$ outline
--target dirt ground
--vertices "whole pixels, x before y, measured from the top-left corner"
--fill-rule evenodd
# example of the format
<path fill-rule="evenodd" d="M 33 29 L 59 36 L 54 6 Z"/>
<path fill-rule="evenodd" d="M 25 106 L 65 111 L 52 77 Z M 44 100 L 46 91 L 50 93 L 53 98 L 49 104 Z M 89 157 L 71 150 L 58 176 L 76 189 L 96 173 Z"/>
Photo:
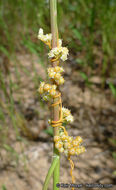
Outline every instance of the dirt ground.
<path fill-rule="evenodd" d="M 64 76 L 66 81 L 63 87 L 61 87 L 62 97 L 64 106 L 69 108 L 74 116 L 74 120 L 73 124 L 67 127 L 69 134 L 73 136 L 82 136 L 87 151 L 83 154 L 77 157 L 77 156 L 72 157 L 75 167 L 73 173 L 75 177 L 75 184 L 82 184 L 92 183 L 110 184 L 114 185 L 109 189 L 116 190 L 116 176 L 113 174 L 116 169 L 116 163 L 112 156 L 112 152 L 115 150 L 110 140 L 111 138 L 116 137 L 116 102 L 111 96 L 109 89 L 101 90 L 98 86 L 100 80 L 97 76 L 91 79 L 93 84 L 90 87 L 86 86 L 78 71 L 77 65 L 70 62 L 64 64 L 65 72 Z M 19 65 L 18 74 L 17 74 L 12 61 L 10 67 L 11 77 L 14 82 L 17 82 L 20 88 L 14 91 L 13 96 L 16 105 L 16 110 L 22 112 L 29 127 L 36 136 L 36 140 L 27 140 L 26 136 L 22 142 L 15 139 L 12 129 L 9 135 L 9 139 L 12 139 L 12 145 L 18 153 L 18 163 L 12 156 L 8 156 L 5 150 L 1 150 L 0 167 L 0 189 L 2 189 L 4 184 L 7 190 L 41 190 L 43 183 L 52 160 L 52 150 L 53 148 L 52 137 L 44 132 L 42 130 L 48 126 L 47 121 L 49 117 L 47 106 L 43 107 L 43 106 L 37 97 L 35 77 L 39 76 L 46 80 L 45 70 L 39 62 L 37 56 L 25 55 L 16 55 L 20 63 Z M 70 168 L 69 162 L 65 156 L 61 154 L 60 183 L 71 183 Z M 49 186 L 49 190 L 52 190 L 52 179 Z M 24 68 L 26 68 L 29 73 L 25 72 Z M 92 189 L 83 187 L 82 189 Z M 21 101 L 20 105 L 18 104 L 19 100 Z M 20 74 L 20 80 L 18 77 Z M 35 72 L 31 71 L 35 70 Z"/>

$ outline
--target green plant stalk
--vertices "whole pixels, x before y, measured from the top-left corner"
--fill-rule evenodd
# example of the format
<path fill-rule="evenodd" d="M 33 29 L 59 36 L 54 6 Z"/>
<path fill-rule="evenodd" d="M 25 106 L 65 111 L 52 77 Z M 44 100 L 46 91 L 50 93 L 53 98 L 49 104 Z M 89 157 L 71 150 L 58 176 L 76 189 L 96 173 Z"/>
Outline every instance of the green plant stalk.
<path fill-rule="evenodd" d="M 47 175 L 43 186 L 43 190 L 47 190 L 52 173 L 53 173 L 53 190 L 58 190 L 58 188 L 56 186 L 57 183 L 59 183 L 59 178 L 60 162 L 60 155 L 57 149 L 56 150 L 55 145 L 54 143 L 53 152 L 53 160 L 50 168 Z M 50 0 L 50 8 L 51 24 L 52 41 L 52 48 L 58 47 L 57 46 L 58 36 L 57 19 L 57 0 Z M 52 120 L 54 121 L 58 121 L 59 119 L 59 105 L 56 105 L 56 107 L 55 105 L 51 111 L 52 111 Z M 59 127 L 55 127 L 54 130 L 54 136 L 59 135 Z M 57 65 L 57 61 L 54 61 L 52 64 L 53 67 Z M 55 98 L 54 101 L 55 104 L 58 100 L 58 98 Z"/>
<path fill-rule="evenodd" d="M 49 183 L 51 177 L 55 168 L 59 161 L 58 157 L 57 157 L 55 158 L 54 158 L 50 167 L 47 175 L 44 183 L 43 188 L 42 190 L 47 190 Z"/>
<path fill-rule="evenodd" d="M 52 48 L 53 48 L 57 47 L 58 35 L 57 19 L 57 0 L 50 0 L 50 11 L 51 21 L 51 25 L 52 41 Z M 54 144 L 53 155 L 53 159 L 58 158 L 58 161 L 55 168 L 54 167 L 53 180 L 53 190 L 57 190 L 56 184 L 59 183 L 59 178 L 60 162 L 60 156 L 58 151 L 55 147 L 55 146 Z M 52 114 L 52 118 L 54 121 L 58 121 L 59 119 L 59 105 L 55 105 L 57 106 L 53 107 Z M 56 127 L 54 129 L 54 136 L 57 135 L 59 135 L 59 129 L 60 128 Z M 53 66 L 56 66 L 57 64 L 57 62 L 53 62 Z M 55 104 L 58 100 L 58 98 L 55 98 L 54 101 Z"/>

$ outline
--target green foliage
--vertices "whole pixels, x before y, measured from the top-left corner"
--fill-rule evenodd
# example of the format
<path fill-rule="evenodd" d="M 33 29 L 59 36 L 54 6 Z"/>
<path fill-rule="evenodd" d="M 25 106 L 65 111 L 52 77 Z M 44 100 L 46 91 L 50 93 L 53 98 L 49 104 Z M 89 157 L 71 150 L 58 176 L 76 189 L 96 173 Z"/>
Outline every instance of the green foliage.
<path fill-rule="evenodd" d="M 92 84 L 89 80 L 88 76 L 83 72 L 80 72 L 81 77 L 83 78 L 87 86 L 90 86 Z"/>
<path fill-rule="evenodd" d="M 116 87 L 111 83 L 109 83 L 109 86 L 114 97 L 116 98 Z"/>
<path fill-rule="evenodd" d="M 49 128 L 43 131 L 46 133 L 50 135 L 51 136 L 53 136 L 53 127 L 51 126 L 49 126 Z"/>
<path fill-rule="evenodd" d="M 11 155 L 14 160 L 15 158 L 15 160 L 18 164 L 19 158 L 19 154 L 15 151 L 16 150 L 7 144 L 3 144 L 3 148 L 9 153 L 11 154 L 9 155 Z"/>
<path fill-rule="evenodd" d="M 3 184 L 2 186 L 2 190 L 7 190 L 6 186 Z"/>

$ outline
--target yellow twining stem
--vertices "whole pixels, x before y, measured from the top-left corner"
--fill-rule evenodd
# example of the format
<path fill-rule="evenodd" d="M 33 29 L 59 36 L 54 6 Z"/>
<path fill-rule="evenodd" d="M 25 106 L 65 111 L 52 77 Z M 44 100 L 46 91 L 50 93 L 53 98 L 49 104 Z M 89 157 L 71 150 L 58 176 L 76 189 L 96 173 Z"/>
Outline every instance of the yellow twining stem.
<path fill-rule="evenodd" d="M 58 127 L 58 126 L 64 130 L 65 135 L 69 135 L 68 134 L 65 128 L 65 127 L 62 126 L 63 119 L 62 118 L 62 104 L 61 97 L 61 93 L 57 94 L 59 95 L 54 96 L 54 99 L 59 97 L 59 100 L 55 103 L 51 104 L 51 106 L 56 107 L 54 106 L 59 105 L 60 110 L 59 111 L 60 115 L 60 119 L 57 121 L 51 121 L 52 128 L 53 127 Z M 68 156 L 68 160 L 70 161 L 71 168 L 70 172 L 72 179 L 72 183 L 76 182 L 75 181 L 74 177 L 72 173 L 72 172 L 74 168 L 74 164 L 72 160 L 71 161 L 70 156 Z M 71 189 L 74 190 L 74 188 Z"/>
<path fill-rule="evenodd" d="M 72 173 L 74 168 L 74 164 L 69 155 L 68 159 L 70 162 L 71 167 L 70 174 L 72 178 L 72 183 L 74 184 L 75 183 L 75 179 Z M 74 190 L 74 188 L 71 189 Z"/>
<path fill-rule="evenodd" d="M 61 97 L 61 93 L 57 94 L 59 95 L 54 96 L 54 99 L 59 97 L 59 100 L 55 103 L 51 104 L 52 107 L 56 107 L 54 106 L 59 105 L 59 116 L 60 114 L 59 118 L 61 118 L 57 121 L 51 121 L 52 127 L 55 127 L 63 125 L 62 124 L 62 104 Z"/>
<path fill-rule="evenodd" d="M 66 136 L 68 136 L 68 134 L 65 128 L 66 127 L 61 126 L 59 127 L 63 129 Z"/>

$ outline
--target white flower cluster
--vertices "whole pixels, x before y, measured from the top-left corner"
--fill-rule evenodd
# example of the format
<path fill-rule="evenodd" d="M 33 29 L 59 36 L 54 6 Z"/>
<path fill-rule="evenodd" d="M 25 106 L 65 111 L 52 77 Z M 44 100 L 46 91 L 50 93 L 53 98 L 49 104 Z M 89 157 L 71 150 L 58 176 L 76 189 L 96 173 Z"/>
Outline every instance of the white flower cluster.
<path fill-rule="evenodd" d="M 45 43 L 46 44 L 50 46 L 48 47 L 51 47 L 52 35 L 51 33 L 44 35 L 43 29 L 41 28 L 40 27 L 38 34 L 38 39 L 39 39 Z M 58 46 L 61 47 L 62 45 L 62 41 L 60 38 L 58 42 L 59 43 Z"/>
<path fill-rule="evenodd" d="M 48 54 L 49 58 L 59 59 L 59 58 L 63 61 L 67 60 L 67 57 L 69 53 L 69 50 L 65 47 L 56 47 L 52 49 Z"/>
<path fill-rule="evenodd" d="M 81 137 L 79 136 L 77 136 L 74 140 L 73 137 L 69 136 L 63 132 L 61 132 L 59 136 L 54 136 L 55 147 L 59 150 L 58 151 L 62 153 L 63 152 L 64 152 L 66 156 L 74 155 L 78 155 L 84 152 L 85 152 L 85 147 L 81 146 L 82 141 L 83 141 Z"/>
<path fill-rule="evenodd" d="M 68 123 L 72 123 L 74 119 L 70 111 L 71 110 L 69 110 L 66 108 L 62 107 L 63 121 L 67 122 Z"/>
<path fill-rule="evenodd" d="M 58 85 L 62 85 L 64 83 L 64 79 L 61 75 L 62 72 L 64 72 L 64 69 L 62 67 L 56 66 L 57 67 L 52 67 L 48 68 L 48 74 L 49 78 L 53 79 L 56 83 Z"/>
<path fill-rule="evenodd" d="M 69 51 L 66 47 L 62 47 L 62 41 L 60 38 L 58 41 L 58 47 L 56 47 L 50 50 L 50 52 L 48 54 L 49 58 L 60 59 L 63 61 L 67 60 L 67 57 L 69 53 Z M 38 34 L 38 39 L 39 39 L 45 43 L 45 44 L 49 45 L 50 49 L 51 47 L 52 35 L 51 33 L 49 34 L 44 35 L 43 29 L 41 28 L 40 27 Z"/>
<path fill-rule="evenodd" d="M 85 147 L 83 146 L 81 146 L 82 140 L 83 141 L 81 137 L 79 136 L 78 136 L 74 139 L 73 137 L 69 136 L 64 126 L 58 126 L 60 127 L 59 132 L 59 135 L 55 136 L 54 137 L 55 146 L 58 150 L 60 153 L 64 152 L 66 156 L 77 155 L 81 154 L 81 153 L 85 152 Z M 64 79 L 61 74 L 65 71 L 64 70 L 63 68 L 59 66 L 54 66 L 56 67 L 49 67 L 47 71 L 48 71 L 48 75 L 51 80 L 53 84 L 46 84 L 45 82 L 41 82 L 38 90 L 39 92 L 42 96 L 43 100 L 47 101 L 51 101 L 54 98 L 59 97 L 55 95 L 59 95 L 59 91 L 57 88 L 57 86 L 62 84 L 64 83 Z M 48 34 L 44 35 L 43 29 L 41 27 L 38 34 L 38 38 L 46 44 L 48 45 L 51 50 L 50 51 L 48 54 L 49 58 L 51 58 L 51 62 L 54 62 L 60 59 L 63 61 L 67 60 L 67 59 L 69 53 L 69 51 L 66 47 L 62 47 L 62 41 L 60 38 L 58 41 L 57 47 L 51 49 L 52 45 L 51 43 L 52 41 L 52 34 Z M 59 106 L 61 114 L 61 123 L 72 123 L 73 121 L 73 117 L 70 111 L 66 108 Z M 48 120 L 49 124 L 56 124 L 50 119 Z M 60 130 L 60 129 L 64 129 L 64 131 Z M 58 103 L 56 101 L 56 104 L 60 104 Z M 52 104 L 52 105 L 56 105 L 54 104 Z"/>
<path fill-rule="evenodd" d="M 40 27 L 38 35 L 38 39 L 39 39 L 45 43 L 50 43 L 51 45 L 52 35 L 51 33 L 49 34 L 44 35 L 42 27 L 41 29 Z"/>
<path fill-rule="evenodd" d="M 46 82 L 42 82 L 41 81 L 40 86 L 38 90 L 41 95 L 43 95 L 43 100 L 47 101 L 51 100 L 51 98 L 55 97 L 57 93 L 56 88 L 58 87 L 56 85 L 46 84 L 44 83 Z"/>

